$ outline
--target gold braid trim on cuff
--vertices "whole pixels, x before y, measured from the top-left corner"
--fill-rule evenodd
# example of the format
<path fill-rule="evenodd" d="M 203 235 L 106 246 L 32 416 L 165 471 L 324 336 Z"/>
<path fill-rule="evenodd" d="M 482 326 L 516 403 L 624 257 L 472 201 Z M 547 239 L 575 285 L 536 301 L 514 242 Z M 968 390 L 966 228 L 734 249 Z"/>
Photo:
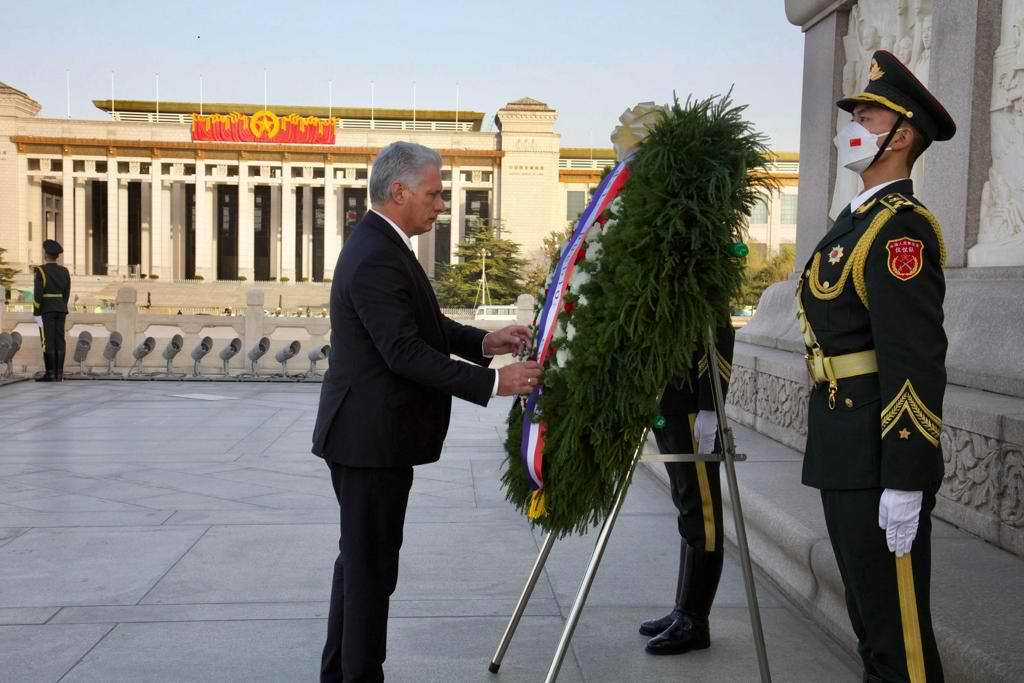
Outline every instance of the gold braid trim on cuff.
<path fill-rule="evenodd" d="M 881 414 L 882 439 L 896 426 L 902 414 L 907 413 L 915 427 L 930 444 L 939 447 L 939 437 L 941 433 L 942 423 L 940 418 L 927 408 L 914 389 L 909 378 L 894 398 L 883 410 Z"/>

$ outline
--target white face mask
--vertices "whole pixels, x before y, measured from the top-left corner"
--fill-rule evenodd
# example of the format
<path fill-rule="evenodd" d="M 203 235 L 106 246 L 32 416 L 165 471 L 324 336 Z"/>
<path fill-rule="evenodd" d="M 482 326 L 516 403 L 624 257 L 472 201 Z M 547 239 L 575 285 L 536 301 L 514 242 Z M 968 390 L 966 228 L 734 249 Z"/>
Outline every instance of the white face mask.
<path fill-rule="evenodd" d="M 838 151 L 838 164 L 858 174 L 863 173 L 871 164 L 879 150 L 878 140 L 883 139 L 888 135 L 889 131 L 876 134 L 869 131 L 862 125 L 855 121 L 850 121 L 847 125 L 840 129 L 834 139 L 834 143 Z"/>

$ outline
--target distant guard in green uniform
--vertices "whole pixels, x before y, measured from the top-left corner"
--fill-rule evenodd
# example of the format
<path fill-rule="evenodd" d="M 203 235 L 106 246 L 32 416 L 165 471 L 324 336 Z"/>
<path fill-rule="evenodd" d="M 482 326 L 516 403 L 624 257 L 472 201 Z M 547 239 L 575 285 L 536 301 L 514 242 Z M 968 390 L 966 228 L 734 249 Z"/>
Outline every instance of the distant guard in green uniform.
<path fill-rule="evenodd" d="M 842 213 L 815 249 L 801 276 L 796 304 L 812 382 L 802 483 L 820 489 L 827 527 L 846 592 L 847 607 L 865 669 L 865 681 L 942 681 L 943 674 L 930 614 L 931 513 L 944 470 L 940 438 L 947 340 L 943 330 L 944 264 L 946 254 L 939 221 L 914 197 L 910 171 L 917 158 L 932 142 L 951 139 L 956 125 L 943 107 L 902 63 L 886 51 L 877 51 L 871 63 L 866 90 L 836 104 L 854 117 L 837 135 L 838 164 L 860 174 L 865 189 Z"/>
<path fill-rule="evenodd" d="M 68 312 L 67 304 L 70 297 L 70 272 L 56 261 L 64 250 L 57 241 L 48 239 L 43 242 L 44 264 L 34 268 L 34 300 L 33 309 L 36 323 L 39 327 L 45 370 L 44 374 L 35 380 L 42 382 L 63 381 L 63 373 L 66 349 L 65 334 L 65 323 Z"/>
<path fill-rule="evenodd" d="M 663 617 L 643 622 L 638 629 L 640 633 L 651 638 L 645 648 L 648 653 L 658 655 L 674 655 L 708 648 L 710 644 L 709 616 L 722 572 L 724 553 L 724 536 L 719 462 L 665 462 L 672 500 L 678 511 L 678 527 L 681 538 L 679 565 L 673 611 Z M 654 434 L 661 453 L 708 455 L 715 451 L 718 424 L 713 395 L 712 378 L 718 378 L 723 397 L 727 394 L 731 372 L 735 335 L 729 315 L 724 313 L 716 334 L 716 358 L 709 360 L 704 350 L 695 351 L 689 374 L 672 380 L 661 395 L 660 411 L 665 423 L 655 425 Z"/>

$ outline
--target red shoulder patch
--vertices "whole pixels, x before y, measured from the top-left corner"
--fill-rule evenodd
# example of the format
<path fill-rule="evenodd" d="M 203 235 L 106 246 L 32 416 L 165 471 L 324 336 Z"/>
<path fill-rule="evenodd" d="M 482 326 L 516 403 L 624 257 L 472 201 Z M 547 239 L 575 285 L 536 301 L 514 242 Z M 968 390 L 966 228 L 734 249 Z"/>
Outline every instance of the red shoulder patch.
<path fill-rule="evenodd" d="M 889 272 L 896 278 L 902 281 L 910 280 L 920 273 L 923 263 L 923 252 L 924 246 L 922 241 L 906 237 L 901 237 L 896 239 L 888 241 L 886 245 L 888 256 L 887 263 Z"/>

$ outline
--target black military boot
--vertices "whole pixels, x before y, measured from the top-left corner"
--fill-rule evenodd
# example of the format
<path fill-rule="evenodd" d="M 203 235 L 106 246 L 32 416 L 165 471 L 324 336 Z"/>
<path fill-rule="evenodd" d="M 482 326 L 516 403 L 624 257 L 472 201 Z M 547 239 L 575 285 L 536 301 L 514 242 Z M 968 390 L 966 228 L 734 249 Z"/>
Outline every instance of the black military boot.
<path fill-rule="evenodd" d="M 65 354 L 59 353 L 55 361 L 54 376 L 54 381 L 59 382 L 63 382 L 64 376 Z"/>
<path fill-rule="evenodd" d="M 43 356 L 44 366 L 44 374 L 35 378 L 36 382 L 54 382 L 54 377 L 51 360 L 50 356 L 44 352 Z"/>
<path fill-rule="evenodd" d="M 684 540 L 682 543 L 681 541 L 679 567 L 674 605 L 677 606 L 668 614 L 660 618 L 642 622 L 639 628 L 639 633 L 648 637 L 656 636 L 662 633 L 681 617 L 680 605 L 683 605 L 684 592 L 688 579 L 688 573 L 691 569 L 688 560 L 691 554 L 687 552 L 689 547 Z"/>
<path fill-rule="evenodd" d="M 707 649 L 710 645 L 708 616 L 715 596 L 722 569 L 723 551 L 707 552 L 684 545 L 680 571 L 681 597 L 672 613 L 676 618 L 665 630 L 650 640 L 645 648 L 648 653 L 658 655 L 680 654 L 693 650 Z"/>

